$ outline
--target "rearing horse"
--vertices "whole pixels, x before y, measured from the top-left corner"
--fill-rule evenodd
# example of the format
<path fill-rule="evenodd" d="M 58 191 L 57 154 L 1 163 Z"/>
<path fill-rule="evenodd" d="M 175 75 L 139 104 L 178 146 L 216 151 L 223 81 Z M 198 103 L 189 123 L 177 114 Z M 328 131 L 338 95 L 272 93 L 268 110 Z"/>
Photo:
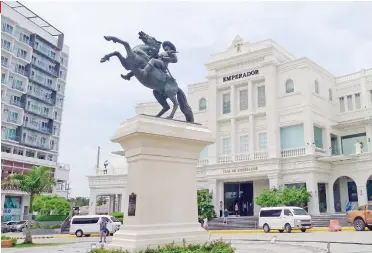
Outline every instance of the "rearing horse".
<path fill-rule="evenodd" d="M 127 53 L 127 57 L 122 56 L 118 51 L 106 55 L 101 59 L 101 63 L 107 61 L 113 56 L 117 56 L 125 70 L 130 70 L 140 83 L 153 90 L 153 93 L 156 99 L 162 107 L 162 109 L 155 117 L 160 117 L 171 108 L 166 101 L 167 97 L 173 102 L 173 110 L 167 118 L 172 119 L 179 105 L 182 112 L 185 116 L 187 122 L 194 122 L 194 117 L 191 108 L 188 104 L 185 94 L 178 86 L 175 80 L 160 69 L 152 68 L 146 76 L 143 75 L 141 70 L 147 65 L 151 57 L 156 57 L 159 51 L 161 43 L 154 38 L 140 31 L 140 39 L 146 44 L 137 46 L 132 49 L 128 43 L 115 37 L 108 36 L 104 36 L 105 40 L 121 44 L 125 47 Z"/>

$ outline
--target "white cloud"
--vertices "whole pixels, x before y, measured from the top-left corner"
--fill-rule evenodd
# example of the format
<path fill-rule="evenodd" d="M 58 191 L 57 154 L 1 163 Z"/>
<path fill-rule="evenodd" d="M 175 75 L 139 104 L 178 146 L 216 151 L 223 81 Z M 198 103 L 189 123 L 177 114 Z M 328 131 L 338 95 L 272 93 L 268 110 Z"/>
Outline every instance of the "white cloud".
<path fill-rule="evenodd" d="M 372 36 L 368 24 L 372 24 L 372 17 L 368 11 L 372 7 L 371 3 L 314 3 L 284 2 L 280 3 L 256 2 L 194 3 L 182 2 L 173 3 L 125 2 L 91 2 L 87 3 L 65 2 L 41 3 L 33 2 L 26 5 L 59 29 L 65 33 L 65 41 L 70 47 L 70 62 L 63 120 L 60 160 L 71 164 L 72 194 L 88 196 L 89 192 L 86 175 L 93 173 L 96 160 L 96 149 L 99 144 L 103 149 L 101 161 L 107 159 L 116 167 L 125 166 L 124 158 L 110 155 L 110 151 L 120 149 L 118 145 L 110 143 L 109 139 L 122 120 L 134 115 L 134 105 L 152 99 L 152 92 L 134 80 L 129 82 L 120 78 L 120 74 L 126 72 L 115 58 L 103 64 L 98 61 L 103 55 L 116 50 L 125 53 L 122 46 L 108 42 L 103 39 L 103 35 L 114 35 L 129 42 L 133 46 L 140 42 L 137 33 L 142 30 L 160 40 L 171 40 L 178 47 L 180 62 L 169 67 L 183 89 L 188 82 L 203 81 L 206 74 L 204 67 L 209 55 L 226 49 L 238 33 L 244 40 L 252 42 L 272 38 L 294 55 L 309 57 L 336 75 L 341 75 L 372 66 Z"/>

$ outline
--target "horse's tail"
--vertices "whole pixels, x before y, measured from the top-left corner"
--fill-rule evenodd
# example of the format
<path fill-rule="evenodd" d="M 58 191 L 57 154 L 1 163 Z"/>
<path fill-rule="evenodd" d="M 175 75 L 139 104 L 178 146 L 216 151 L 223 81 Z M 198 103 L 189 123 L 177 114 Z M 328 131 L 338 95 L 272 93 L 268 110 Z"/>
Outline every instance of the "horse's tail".
<path fill-rule="evenodd" d="M 185 115 L 186 121 L 187 122 L 194 122 L 194 118 L 192 110 L 188 103 L 185 95 L 183 91 L 179 88 L 177 94 L 177 98 L 180 108 L 181 112 Z"/>

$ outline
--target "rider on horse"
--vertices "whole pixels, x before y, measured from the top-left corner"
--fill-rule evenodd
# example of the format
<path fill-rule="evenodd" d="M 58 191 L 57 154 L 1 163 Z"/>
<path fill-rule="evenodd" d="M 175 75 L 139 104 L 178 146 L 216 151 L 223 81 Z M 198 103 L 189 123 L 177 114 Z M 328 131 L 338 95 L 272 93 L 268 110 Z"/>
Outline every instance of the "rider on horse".
<path fill-rule="evenodd" d="M 171 77 L 172 77 L 169 71 L 168 66 L 169 63 L 177 63 L 178 59 L 175 53 L 177 53 L 176 48 L 171 42 L 167 41 L 166 41 L 162 43 L 162 46 L 165 52 L 161 52 L 158 57 L 160 59 L 152 58 L 151 58 L 147 65 L 140 71 L 143 71 L 143 75 L 146 76 L 150 72 L 153 67 L 155 67 L 161 70 L 166 73 L 168 72 L 170 76 Z M 121 75 L 123 79 L 128 80 L 133 76 L 132 72 L 130 72 L 126 75 Z"/>

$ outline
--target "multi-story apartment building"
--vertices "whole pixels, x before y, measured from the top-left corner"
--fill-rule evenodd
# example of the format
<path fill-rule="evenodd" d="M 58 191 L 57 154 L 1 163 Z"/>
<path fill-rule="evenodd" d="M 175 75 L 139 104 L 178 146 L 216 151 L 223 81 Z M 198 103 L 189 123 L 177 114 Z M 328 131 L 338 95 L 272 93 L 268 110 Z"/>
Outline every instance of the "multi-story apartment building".
<path fill-rule="evenodd" d="M 197 183 L 199 188 L 205 188 L 213 192 L 213 203 L 217 210 L 221 200 L 230 213 L 234 211 L 235 203 L 239 205 L 240 215 L 257 215 L 260 207 L 255 204 L 255 199 L 263 189 L 272 187 L 293 186 L 304 186 L 312 195 L 308 204 L 308 209 L 311 214 L 343 212 L 348 201 L 356 207 L 372 201 L 372 69 L 366 69 L 340 77 L 335 76 L 316 63 L 306 58 L 296 58 L 272 40 L 267 40 L 254 43 L 244 42 L 238 36 L 225 52 L 214 54 L 206 65 L 208 72 L 207 81 L 188 86 L 188 100 L 194 112 L 196 121 L 209 128 L 215 137 L 215 143 L 205 148 L 201 153 L 197 168 Z M 126 175 L 100 174 L 89 177 L 92 196 L 106 192 L 126 182 Z M 136 109 L 138 114 L 157 114 L 160 110 L 160 106 L 155 102 L 139 104 Z M 178 114 L 177 119 L 184 119 L 183 114 Z M 115 184 L 109 183 L 114 179 L 121 183 Z"/>
<path fill-rule="evenodd" d="M 1 35 L 1 132 L 2 202 L 2 220 L 18 220 L 28 213 L 29 200 L 26 194 L 10 186 L 5 183 L 9 175 L 15 173 L 26 173 L 31 167 L 43 165 L 51 168 L 54 176 L 58 181 L 57 186 L 53 189 L 54 193 L 66 198 L 69 190 L 69 165 L 58 164 L 58 156 L 64 99 L 69 56 L 69 48 L 64 43 L 64 34 L 34 13 L 19 2 L 2 2 Z"/>

